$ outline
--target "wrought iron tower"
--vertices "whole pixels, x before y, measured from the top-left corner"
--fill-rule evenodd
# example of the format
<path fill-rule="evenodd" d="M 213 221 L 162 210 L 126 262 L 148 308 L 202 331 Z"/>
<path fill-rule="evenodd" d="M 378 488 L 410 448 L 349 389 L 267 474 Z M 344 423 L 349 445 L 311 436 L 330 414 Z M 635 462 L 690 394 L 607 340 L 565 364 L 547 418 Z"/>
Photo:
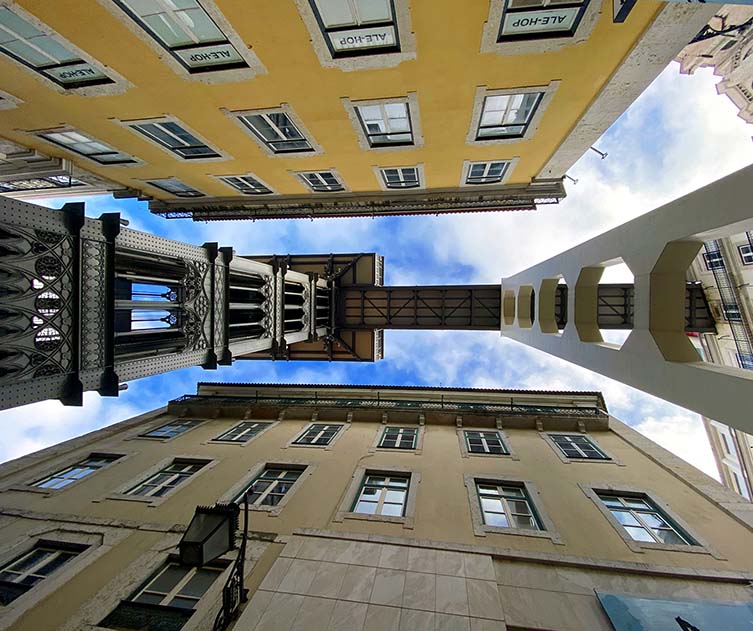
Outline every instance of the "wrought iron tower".
<path fill-rule="evenodd" d="M 118 213 L 107 213 L 97 219 L 84 217 L 84 203 L 67 204 L 60 210 L 53 210 L 0 196 L 0 409 L 56 398 L 68 405 L 81 404 L 83 391 L 97 390 L 102 396 L 116 396 L 126 381 L 194 365 L 210 369 L 241 359 L 371 361 L 382 358 L 382 329 L 501 330 L 504 292 L 496 285 L 383 287 L 383 259 L 374 253 L 356 254 L 237 256 L 231 249 L 212 243 L 195 246 L 125 228 Z M 631 329 L 633 325 L 633 285 L 600 285 L 598 296 L 598 327 Z M 686 331 L 705 331 L 714 326 L 701 291 L 690 284 L 686 289 Z M 553 306 L 557 328 L 565 328 L 567 321 L 567 286 L 556 287 Z M 529 297 L 533 314 L 534 292 Z"/>

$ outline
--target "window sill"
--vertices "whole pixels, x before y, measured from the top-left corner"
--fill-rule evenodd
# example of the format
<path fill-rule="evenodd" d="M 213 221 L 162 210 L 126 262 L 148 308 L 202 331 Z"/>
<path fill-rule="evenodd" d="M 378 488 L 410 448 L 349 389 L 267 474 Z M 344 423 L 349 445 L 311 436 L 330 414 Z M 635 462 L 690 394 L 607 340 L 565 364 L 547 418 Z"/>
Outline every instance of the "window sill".
<path fill-rule="evenodd" d="M 549 539 L 552 543 L 564 545 L 558 534 L 542 530 L 534 530 L 519 528 L 510 528 L 484 525 L 474 529 L 475 536 L 483 537 L 489 534 L 510 535 L 532 537 L 542 539 Z"/>
<path fill-rule="evenodd" d="M 414 521 L 412 517 L 403 516 L 403 517 L 379 515 L 374 515 L 351 512 L 346 512 L 338 515 L 335 521 L 341 521 L 345 519 L 396 524 L 401 524 L 406 529 L 413 529 L 414 525 Z"/>

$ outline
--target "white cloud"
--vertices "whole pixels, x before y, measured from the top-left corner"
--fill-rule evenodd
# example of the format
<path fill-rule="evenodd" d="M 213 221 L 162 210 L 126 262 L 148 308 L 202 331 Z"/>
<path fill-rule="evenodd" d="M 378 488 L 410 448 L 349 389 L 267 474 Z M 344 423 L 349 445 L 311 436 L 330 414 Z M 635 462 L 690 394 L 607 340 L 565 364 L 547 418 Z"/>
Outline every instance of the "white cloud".
<path fill-rule="evenodd" d="M 702 421 L 697 415 L 667 415 L 660 417 L 649 417 L 632 427 L 661 446 L 680 457 L 705 473 L 718 480 L 720 476 L 713 455 Z"/>

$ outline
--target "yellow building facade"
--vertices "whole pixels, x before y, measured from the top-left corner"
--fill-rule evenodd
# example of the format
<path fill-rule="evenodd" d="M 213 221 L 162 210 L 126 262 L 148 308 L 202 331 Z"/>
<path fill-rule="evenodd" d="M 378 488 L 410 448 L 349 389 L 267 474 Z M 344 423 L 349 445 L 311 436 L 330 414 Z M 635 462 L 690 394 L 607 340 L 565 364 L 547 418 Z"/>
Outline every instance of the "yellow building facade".
<path fill-rule="evenodd" d="M 435 388 L 244 385 L 204 383 L 196 395 L 181 397 L 162 408 L 0 466 L 0 628 L 15 630 L 210 629 L 221 605 L 221 593 L 236 551 L 196 569 L 179 565 L 177 546 L 197 506 L 250 498 L 249 539 L 244 573 L 249 599 L 229 628 L 240 631 L 321 630 L 611 631 L 627 629 L 618 607 L 628 604 L 636 621 L 660 607 L 665 625 L 645 629 L 744 629 L 727 616 L 715 627 L 706 624 L 709 611 L 731 616 L 749 606 L 753 563 L 750 504 L 609 415 L 600 393 L 485 390 Z"/>
<path fill-rule="evenodd" d="M 300 0 L 268 3 L 233 0 L 168 0 L 152 3 L 135 0 L 0 1 L 0 136 L 6 143 L 0 161 L 0 193 L 19 196 L 110 191 L 151 200 L 154 213 L 207 219 L 220 218 L 344 216 L 535 208 L 535 204 L 563 198 L 562 177 L 711 16 L 706 7 L 638 3 L 623 22 L 614 22 L 612 4 L 589 0 L 554 5 L 497 0 L 414 2 L 407 0 Z M 57 162 L 52 181 L 38 165 L 45 159 Z"/>

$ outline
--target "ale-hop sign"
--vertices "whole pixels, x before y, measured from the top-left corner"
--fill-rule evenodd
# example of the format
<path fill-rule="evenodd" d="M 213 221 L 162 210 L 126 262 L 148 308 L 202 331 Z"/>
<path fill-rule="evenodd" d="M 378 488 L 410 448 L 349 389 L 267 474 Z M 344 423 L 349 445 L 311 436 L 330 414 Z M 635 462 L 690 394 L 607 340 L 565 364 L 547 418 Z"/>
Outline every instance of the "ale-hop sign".
<path fill-rule="evenodd" d="M 568 32 L 572 29 L 581 7 L 569 7 L 540 10 L 507 12 L 502 25 L 501 36 L 507 36 L 522 35 L 534 33 Z"/>
<path fill-rule="evenodd" d="M 43 72 L 61 84 L 77 83 L 89 81 L 95 81 L 103 79 L 107 79 L 106 75 L 94 66 L 85 62 L 65 65 L 44 69 Z"/>
<path fill-rule="evenodd" d="M 364 28 L 340 31 L 329 33 L 329 37 L 333 48 L 337 51 L 353 50 L 363 48 L 388 47 L 396 45 L 395 29 L 392 25 L 383 27 Z"/>
<path fill-rule="evenodd" d="M 229 43 L 204 46 L 173 50 L 173 53 L 179 57 L 189 68 L 194 68 L 208 66 L 243 63 L 243 59 L 233 45 Z"/>

